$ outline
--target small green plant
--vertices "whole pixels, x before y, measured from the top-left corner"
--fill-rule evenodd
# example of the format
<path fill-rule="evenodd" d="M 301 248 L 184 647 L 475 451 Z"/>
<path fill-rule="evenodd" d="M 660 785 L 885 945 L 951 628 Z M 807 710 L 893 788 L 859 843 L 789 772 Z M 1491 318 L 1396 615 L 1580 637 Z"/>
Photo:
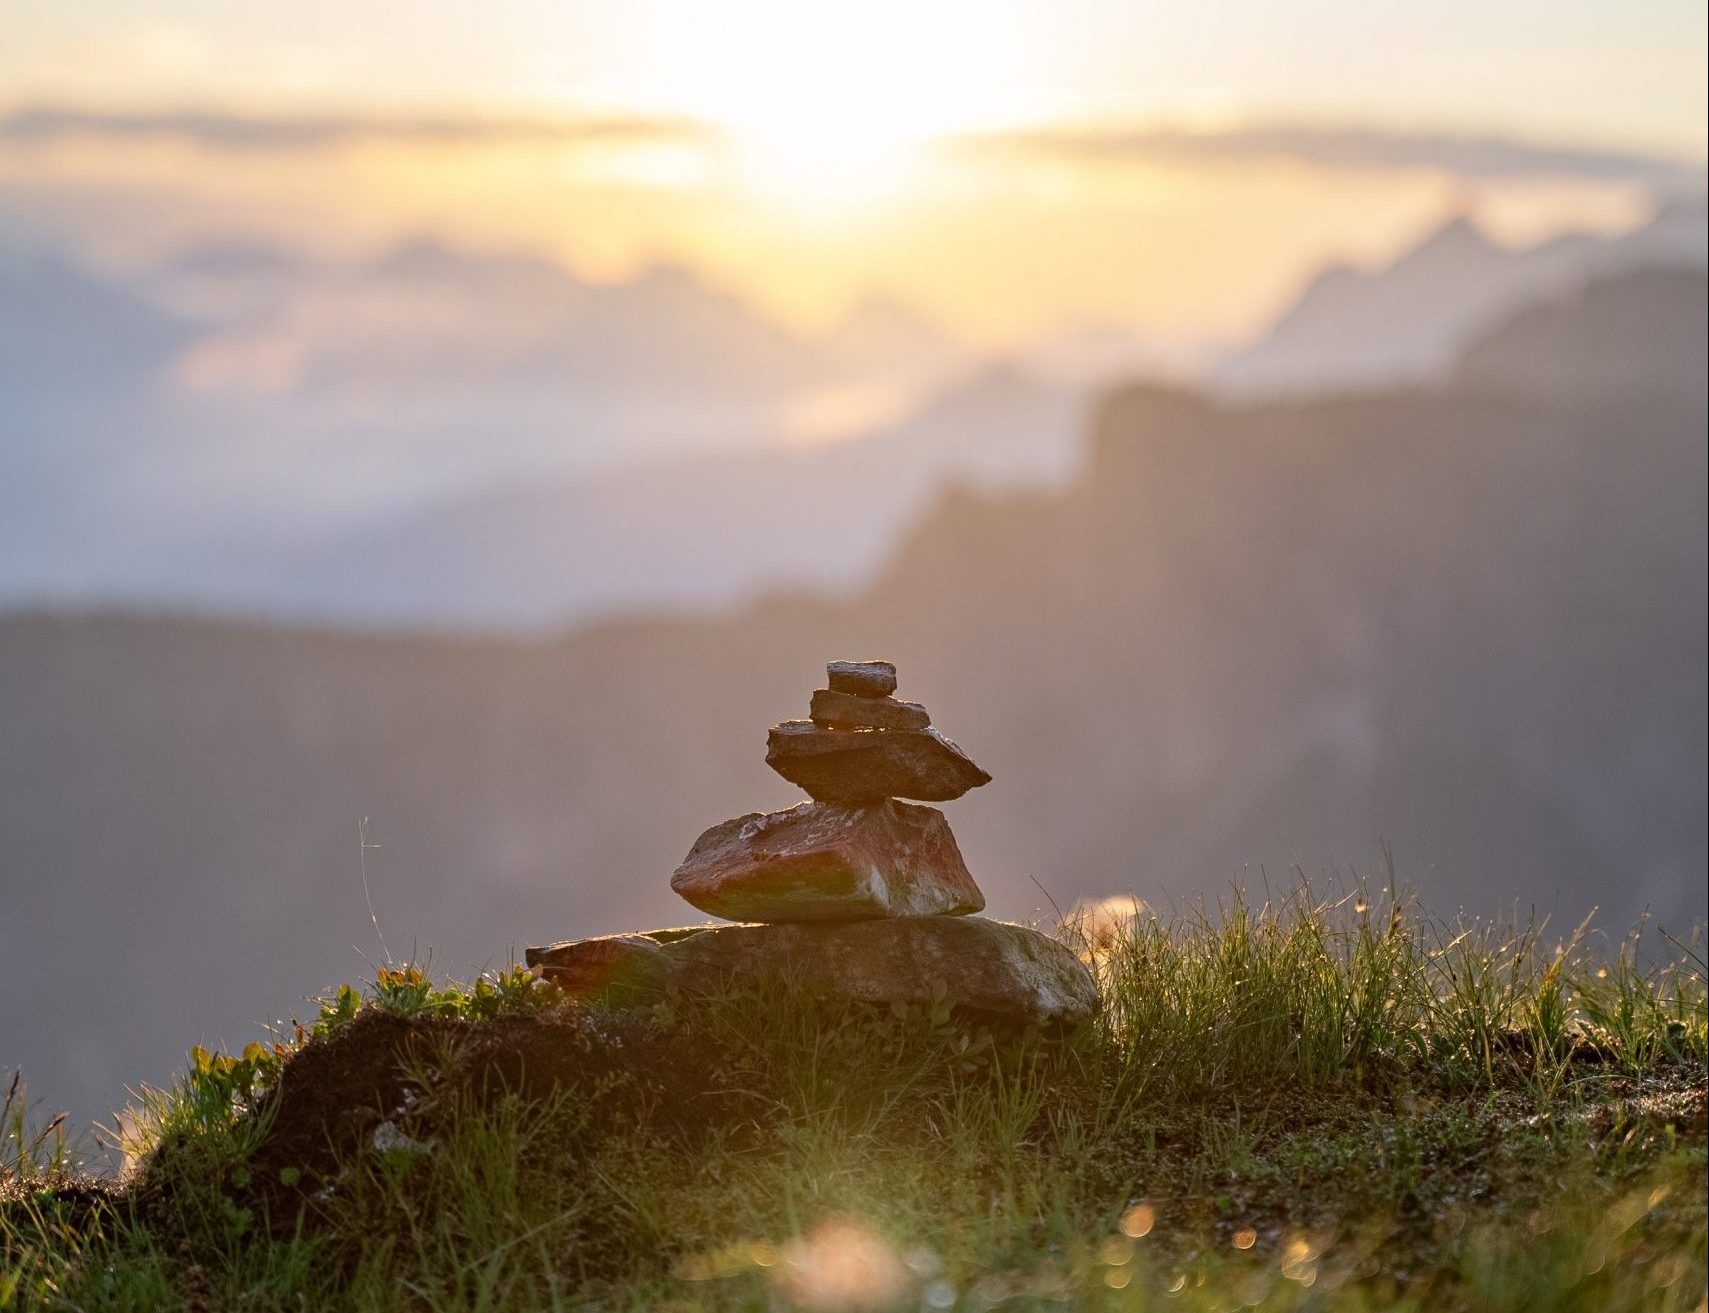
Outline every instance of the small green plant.
<path fill-rule="evenodd" d="M 359 989 L 347 983 L 340 985 L 331 997 L 321 1000 L 317 1017 L 311 1034 L 324 1037 L 334 1035 L 355 1018 L 362 1005 L 362 996 Z M 309 1036 L 298 1026 L 296 1037 L 299 1043 Z"/>
<path fill-rule="evenodd" d="M 424 971 L 412 964 L 402 967 L 383 967 L 378 970 L 373 988 L 376 1007 L 393 1015 L 409 1018 L 423 1016 L 454 1016 L 462 1009 L 462 994 L 453 987 L 438 989 Z"/>
<path fill-rule="evenodd" d="M 468 991 L 460 1010 L 462 1015 L 475 1020 L 483 1020 L 502 1015 L 538 1013 L 560 1005 L 565 1001 L 565 996 L 559 988 L 529 968 L 514 963 L 502 971 L 478 977 Z"/>
<path fill-rule="evenodd" d="M 190 1050 L 190 1067 L 180 1085 L 180 1106 L 193 1124 L 205 1127 L 225 1127 L 256 1111 L 261 1097 L 276 1080 L 288 1050 L 278 1043 L 270 1047 L 252 1041 L 237 1057 L 210 1051 L 199 1044 Z"/>
<path fill-rule="evenodd" d="M 424 969 L 413 965 L 380 967 L 364 998 L 364 991 L 349 983 L 341 984 L 332 994 L 320 1000 L 316 1017 L 311 1027 L 295 1026 L 294 1042 L 299 1045 L 315 1037 L 334 1037 L 356 1018 L 366 1004 L 403 1018 L 436 1017 L 478 1021 L 515 1013 L 538 1013 L 560 1005 L 566 1000 L 561 990 L 527 967 L 513 964 L 500 971 L 483 974 L 467 985 L 452 981 L 437 986 Z"/>

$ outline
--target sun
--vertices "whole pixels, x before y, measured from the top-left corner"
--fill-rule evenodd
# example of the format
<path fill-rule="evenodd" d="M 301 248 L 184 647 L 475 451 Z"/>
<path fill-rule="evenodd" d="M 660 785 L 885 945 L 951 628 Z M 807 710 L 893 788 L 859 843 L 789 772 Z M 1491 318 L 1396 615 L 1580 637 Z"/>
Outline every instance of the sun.
<path fill-rule="evenodd" d="M 798 0 L 723 0 L 660 20 L 640 45 L 647 50 L 652 93 L 680 113 L 707 121 L 724 132 L 736 163 L 749 181 L 805 202 L 849 200 L 882 191 L 902 178 L 921 150 L 939 136 L 989 127 L 1018 115 L 1024 40 L 1013 18 L 1020 10 L 999 0 L 871 1 L 858 5 L 803 4 Z"/>
<path fill-rule="evenodd" d="M 821 95 L 795 101 L 795 112 L 780 114 L 758 104 L 749 112 L 731 108 L 717 120 L 727 133 L 733 159 L 742 179 L 756 190 L 789 200 L 803 208 L 844 205 L 881 199 L 903 185 L 912 167 L 935 135 L 928 114 L 899 112 L 892 106 L 874 112 L 850 99 Z"/>

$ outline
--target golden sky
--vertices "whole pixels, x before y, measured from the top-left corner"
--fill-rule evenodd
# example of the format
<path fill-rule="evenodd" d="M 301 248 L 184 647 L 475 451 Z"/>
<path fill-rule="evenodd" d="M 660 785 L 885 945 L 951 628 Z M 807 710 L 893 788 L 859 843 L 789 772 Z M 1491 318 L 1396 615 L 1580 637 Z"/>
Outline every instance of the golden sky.
<path fill-rule="evenodd" d="M 1655 185 L 1699 185 L 1704 146 L 1704 6 L 1667 0 L 1407 4 L 1234 0 L 1214 5 L 998 0 L 806 5 L 775 0 L 451 3 L 175 0 L 141 9 L 115 0 L 24 0 L 0 55 L 0 216 L 61 225 L 118 261 L 230 233 L 331 250 L 363 250 L 424 233 L 465 246 L 547 251 L 590 279 L 618 279 L 657 261 L 680 263 L 798 328 L 824 326 L 865 294 L 888 294 L 977 342 L 995 346 L 1093 324 L 1158 335 L 1226 338 L 1247 335 L 1322 261 L 1383 259 L 1465 206 L 1515 241 L 1573 226 L 1617 226 L 1641 219 Z"/>

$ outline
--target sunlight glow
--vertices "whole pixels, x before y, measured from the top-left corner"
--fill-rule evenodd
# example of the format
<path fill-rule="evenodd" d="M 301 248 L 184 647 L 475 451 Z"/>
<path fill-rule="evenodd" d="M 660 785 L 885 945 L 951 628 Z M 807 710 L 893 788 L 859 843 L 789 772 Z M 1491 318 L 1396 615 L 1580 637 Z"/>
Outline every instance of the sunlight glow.
<path fill-rule="evenodd" d="M 1028 111 L 1027 46 L 1022 6 L 950 0 L 927 6 L 880 0 L 858 7 L 801 6 L 782 0 L 731 0 L 693 17 L 678 12 L 640 43 L 648 50 L 648 99 L 680 113 L 710 121 L 727 131 L 739 168 L 752 186 L 812 208 L 880 199 L 899 187 L 925 143 L 947 134 L 997 127 Z"/>
<path fill-rule="evenodd" d="M 869 1224 L 857 1218 L 829 1219 L 785 1248 L 777 1282 L 791 1304 L 804 1309 L 841 1310 L 851 1313 L 894 1307 L 910 1285 L 910 1270 L 892 1245 Z"/>

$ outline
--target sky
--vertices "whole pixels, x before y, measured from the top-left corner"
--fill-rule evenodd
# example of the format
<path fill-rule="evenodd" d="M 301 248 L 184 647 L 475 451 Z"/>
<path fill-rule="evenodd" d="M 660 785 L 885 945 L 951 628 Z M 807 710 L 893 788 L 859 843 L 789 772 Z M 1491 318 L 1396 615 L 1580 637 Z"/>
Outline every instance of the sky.
<path fill-rule="evenodd" d="M 999 127 L 1060 116 L 1194 116 L 1281 111 L 1594 141 L 1703 158 L 1705 7 L 1690 0 L 1510 0 L 1497 6 L 1475 1 L 1231 0 L 1196 7 L 1152 0 L 951 0 L 804 5 L 786 0 L 632 0 L 600 4 L 539 0 L 491 0 L 481 5 L 374 0 L 358 5 L 317 0 L 175 0 L 139 7 L 126 0 L 10 0 L 0 78 L 13 100 L 361 108 L 444 107 L 666 112 L 784 131 L 791 122 L 831 131 L 854 120 L 927 132 Z"/>
<path fill-rule="evenodd" d="M 958 0 L 805 5 L 781 0 L 460 3 L 183 0 L 8 0 L 0 59 L 0 221 L 82 242 L 92 258 L 125 262 L 232 233 L 332 250 L 370 249 L 426 232 L 462 245 L 544 252 L 591 280 L 623 279 L 656 262 L 679 263 L 804 332 L 827 326 L 866 297 L 884 295 L 987 345 L 1100 326 L 1183 339 L 1248 336 L 1322 262 L 1383 260 L 1462 207 L 1514 240 L 1639 221 L 1656 187 L 1700 186 L 1705 150 L 1705 5 L 1677 0 L 1373 3 L 1348 0 L 1161 2 Z"/>

